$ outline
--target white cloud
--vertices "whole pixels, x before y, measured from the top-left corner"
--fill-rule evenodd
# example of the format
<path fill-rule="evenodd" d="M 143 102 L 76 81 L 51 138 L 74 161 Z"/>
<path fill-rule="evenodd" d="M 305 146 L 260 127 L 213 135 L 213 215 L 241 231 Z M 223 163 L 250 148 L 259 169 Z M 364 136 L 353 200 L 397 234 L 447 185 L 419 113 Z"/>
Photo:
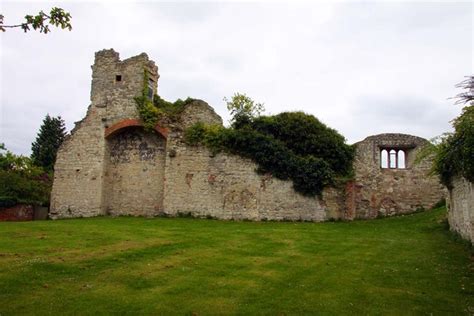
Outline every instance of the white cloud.
<path fill-rule="evenodd" d="M 430 138 L 449 129 L 449 122 L 459 111 L 448 98 L 458 93 L 453 86 L 472 71 L 473 12 L 471 3 L 343 3 L 274 3 L 154 2 L 105 2 L 26 3 L 3 2 L 1 12 L 6 16 L 5 23 L 21 20 L 21 16 L 57 5 L 73 15 L 73 32 L 55 30 L 47 35 L 10 30 L 1 35 L 1 97 L 0 142 L 5 142 L 8 148 L 19 153 L 27 153 L 45 114 L 60 115 L 66 120 L 68 128 L 83 117 L 89 103 L 90 75 L 95 50 L 114 47 L 121 55 L 122 59 L 145 52 L 158 64 L 160 73 L 159 92 L 164 98 L 172 100 L 189 96 L 201 98 L 211 104 L 224 119 L 228 118 L 222 98 L 238 91 L 246 93 L 254 99 L 265 103 L 268 112 L 275 114 L 281 111 L 300 110 L 313 114 L 354 142 L 372 134 L 383 132 L 411 133 Z"/>

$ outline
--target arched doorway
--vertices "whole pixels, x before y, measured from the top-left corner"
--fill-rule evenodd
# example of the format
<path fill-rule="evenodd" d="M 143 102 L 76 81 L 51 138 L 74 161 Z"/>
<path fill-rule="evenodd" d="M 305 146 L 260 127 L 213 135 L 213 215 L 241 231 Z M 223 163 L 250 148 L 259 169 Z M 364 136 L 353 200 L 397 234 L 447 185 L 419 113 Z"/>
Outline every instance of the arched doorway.
<path fill-rule="evenodd" d="M 128 124 L 120 123 L 113 126 L 106 131 L 107 146 L 106 151 L 106 163 L 104 199 L 103 203 L 106 207 L 106 212 L 111 215 L 129 215 L 152 216 L 159 214 L 162 208 L 163 198 L 166 141 L 165 136 L 155 131 L 151 132 L 146 131 L 137 124 Z"/>

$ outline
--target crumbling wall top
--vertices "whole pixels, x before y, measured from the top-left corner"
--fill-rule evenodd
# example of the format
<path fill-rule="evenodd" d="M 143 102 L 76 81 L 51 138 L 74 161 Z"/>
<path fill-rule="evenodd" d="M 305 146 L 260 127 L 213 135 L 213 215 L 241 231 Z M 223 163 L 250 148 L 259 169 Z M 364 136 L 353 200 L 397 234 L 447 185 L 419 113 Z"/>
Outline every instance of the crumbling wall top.
<path fill-rule="evenodd" d="M 428 142 L 426 139 L 416 136 L 407 134 L 395 133 L 382 133 L 384 134 L 379 134 L 366 137 L 365 139 L 354 144 L 357 145 L 363 143 L 372 142 L 380 147 L 388 146 L 393 147 L 399 147 L 414 148 L 427 143 Z"/>

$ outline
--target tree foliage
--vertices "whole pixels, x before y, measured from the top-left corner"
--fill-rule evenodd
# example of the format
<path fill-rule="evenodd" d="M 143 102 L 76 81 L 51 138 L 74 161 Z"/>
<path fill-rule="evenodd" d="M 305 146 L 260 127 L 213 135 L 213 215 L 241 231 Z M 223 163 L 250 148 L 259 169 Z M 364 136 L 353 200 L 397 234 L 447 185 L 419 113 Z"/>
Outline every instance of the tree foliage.
<path fill-rule="evenodd" d="M 470 104 L 464 107 L 460 116 L 453 120 L 454 133 L 450 133 L 444 134 L 437 143 L 431 145 L 430 149 L 435 155 L 433 170 L 439 175 L 441 182 L 449 188 L 452 186 L 451 180 L 453 176 L 458 175 L 462 176 L 468 180 L 474 183 L 474 76 L 469 76 L 468 78 L 456 86 L 468 91 L 461 93 L 456 96 L 457 99 L 456 104 L 465 104 L 470 102 Z"/>
<path fill-rule="evenodd" d="M 460 116 L 453 120 L 453 125 L 455 132 L 446 136 L 436 147 L 436 154 L 434 164 L 434 169 L 438 174 L 443 184 L 450 188 L 452 177 L 456 175 L 460 175 L 474 183 L 474 104 L 464 107 Z"/>
<path fill-rule="evenodd" d="M 4 25 L 4 16 L 0 13 L 0 31 L 5 32 L 7 28 L 21 28 L 25 33 L 31 30 L 31 28 L 45 34 L 51 32 L 50 26 L 60 27 L 62 29 L 68 29 L 70 32 L 72 29 L 71 20 L 72 18 L 70 14 L 62 9 L 63 8 L 53 7 L 48 14 L 47 14 L 42 11 L 35 15 L 25 15 L 25 22 L 19 24 L 11 25 Z"/>
<path fill-rule="evenodd" d="M 57 152 L 66 135 L 65 123 L 60 116 L 56 117 L 52 117 L 48 114 L 43 121 L 35 141 L 32 144 L 32 151 L 31 158 L 34 163 L 48 171 L 52 171 L 55 163 Z"/>
<path fill-rule="evenodd" d="M 202 123 L 198 123 L 185 130 L 185 139 L 188 144 L 201 144 L 206 146 L 214 152 L 224 151 L 253 160 L 258 166 L 257 173 L 270 173 L 277 178 L 284 180 L 292 179 L 295 190 L 309 196 L 320 195 L 325 187 L 334 183 L 337 178 L 351 176 L 353 155 L 353 148 L 345 143 L 345 139 L 333 129 L 329 128 L 313 116 L 300 112 L 287 112 L 272 116 L 266 116 L 254 117 L 255 112 L 248 112 L 243 116 L 237 118 L 229 129 L 219 125 L 206 125 Z"/>
<path fill-rule="evenodd" d="M 255 118 L 259 116 L 264 110 L 264 103 L 257 103 L 245 94 L 235 93 L 230 99 L 223 97 L 231 116 L 231 123 L 234 127 L 238 128 L 242 126 L 251 122 Z"/>
<path fill-rule="evenodd" d="M 461 88 L 465 91 L 463 92 L 454 97 L 458 100 L 454 103 L 457 104 L 465 104 L 469 103 L 474 102 L 474 75 L 470 75 L 472 76 L 467 76 L 465 80 L 456 85 L 457 88 Z"/>
<path fill-rule="evenodd" d="M 43 205 L 48 204 L 52 182 L 52 177 L 40 167 L 36 166 L 30 158 L 16 155 L 6 149 L 4 145 L 0 143 L 0 206 L 10 206 L 4 204 L 21 203 Z"/>
<path fill-rule="evenodd" d="M 351 171 L 352 165 L 353 149 L 349 146 L 345 144 L 345 138 L 335 130 L 326 126 L 315 117 L 301 112 L 285 112 L 274 116 L 263 116 L 255 119 L 251 124 L 252 129 L 272 136 L 283 143 L 296 154 L 300 156 L 308 156 L 319 157 L 328 163 L 333 171 L 338 174 L 346 174 Z"/>

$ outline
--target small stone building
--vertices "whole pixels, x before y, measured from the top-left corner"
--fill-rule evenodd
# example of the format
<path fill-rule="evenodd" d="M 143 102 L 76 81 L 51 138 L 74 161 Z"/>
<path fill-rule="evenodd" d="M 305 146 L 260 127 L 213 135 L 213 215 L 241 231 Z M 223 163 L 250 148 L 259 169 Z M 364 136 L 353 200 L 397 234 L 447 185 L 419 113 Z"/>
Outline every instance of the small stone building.
<path fill-rule="evenodd" d="M 416 153 L 426 140 L 414 136 L 399 134 L 385 134 L 369 137 L 356 145 L 355 179 L 339 187 L 325 189 L 321 198 L 303 196 L 293 190 L 291 181 L 281 181 L 269 175 L 260 175 L 255 172 L 257 166 L 250 160 L 227 154 L 213 154 L 203 147 L 187 146 L 183 141 L 183 130 L 197 122 L 222 124 L 222 120 L 207 103 L 197 100 L 190 103 L 175 121 L 161 120 L 153 132 L 145 132 L 140 121 L 134 98 L 141 95 L 145 86 L 150 99 L 157 93 L 158 69 L 145 53 L 122 61 L 113 49 L 96 52 L 92 77 L 91 102 L 85 118 L 77 124 L 58 151 L 51 201 L 50 218 L 86 217 L 102 215 L 173 216 L 184 214 L 225 219 L 278 220 L 302 220 L 321 221 L 332 219 L 372 218 L 410 212 L 423 208 L 429 208 L 443 197 L 444 193 L 436 178 L 427 176 L 430 160 L 418 165 L 412 164 Z"/>

